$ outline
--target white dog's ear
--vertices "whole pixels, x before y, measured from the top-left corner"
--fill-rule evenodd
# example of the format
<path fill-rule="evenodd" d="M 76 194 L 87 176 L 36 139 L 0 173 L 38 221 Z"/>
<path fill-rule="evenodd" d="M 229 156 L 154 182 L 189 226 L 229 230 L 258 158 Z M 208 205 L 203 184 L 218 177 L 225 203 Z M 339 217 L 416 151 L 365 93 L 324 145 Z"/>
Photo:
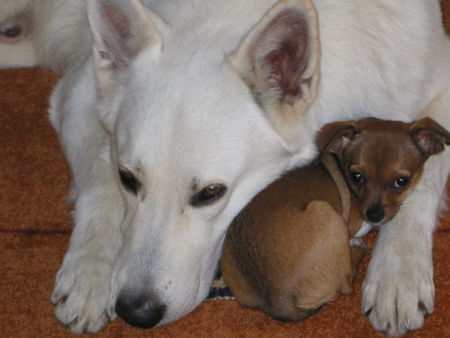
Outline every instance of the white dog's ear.
<path fill-rule="evenodd" d="M 281 0 L 265 14 L 263 18 L 254 26 L 231 57 L 230 61 L 232 66 L 250 87 L 255 98 L 267 112 L 269 118 L 277 131 L 286 139 L 290 138 L 303 112 L 309 108 L 317 95 L 320 72 L 320 47 L 318 21 L 317 13 L 311 0 Z"/>
<path fill-rule="evenodd" d="M 157 30 L 163 25 L 162 20 L 143 6 L 139 0 L 90 0 L 86 2 L 89 22 L 93 37 L 93 56 L 99 85 L 101 92 L 106 92 L 114 82 L 115 75 L 122 70 L 126 69 L 133 58 L 145 47 L 151 47 L 158 51 L 162 45 L 161 37 Z"/>

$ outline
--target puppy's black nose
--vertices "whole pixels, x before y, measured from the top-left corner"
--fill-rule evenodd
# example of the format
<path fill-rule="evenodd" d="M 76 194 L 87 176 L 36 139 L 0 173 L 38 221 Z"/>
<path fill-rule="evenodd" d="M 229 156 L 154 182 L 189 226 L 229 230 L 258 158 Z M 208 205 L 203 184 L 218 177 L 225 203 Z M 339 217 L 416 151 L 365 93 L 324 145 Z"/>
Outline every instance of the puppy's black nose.
<path fill-rule="evenodd" d="M 151 297 L 145 294 L 133 295 L 127 292 L 119 295 L 115 305 L 115 310 L 118 315 L 125 320 L 128 324 L 142 328 L 149 328 L 153 327 L 159 323 L 165 314 L 166 306 L 158 301 L 156 297 Z"/>
<path fill-rule="evenodd" d="M 366 215 L 367 219 L 371 222 L 373 223 L 377 223 L 381 222 L 384 218 L 385 216 L 383 208 L 382 208 L 378 206 L 374 206 L 376 207 L 371 207 L 371 208 L 367 210 Z"/>

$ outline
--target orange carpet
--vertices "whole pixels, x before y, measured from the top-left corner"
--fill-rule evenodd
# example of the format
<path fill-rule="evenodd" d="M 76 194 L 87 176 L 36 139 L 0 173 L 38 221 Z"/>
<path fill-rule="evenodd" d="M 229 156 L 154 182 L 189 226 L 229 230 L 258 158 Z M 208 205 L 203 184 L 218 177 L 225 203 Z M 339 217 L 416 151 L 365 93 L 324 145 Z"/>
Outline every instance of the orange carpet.
<path fill-rule="evenodd" d="M 69 177 L 67 167 L 58 145 L 57 138 L 49 124 L 46 110 L 49 92 L 57 79 L 55 74 L 35 69 L 0 71 L 0 337 L 68 337 L 72 335 L 54 318 L 50 297 L 55 276 L 67 247 L 71 228 L 68 208 L 65 201 Z M 175 323 L 162 328 L 146 330 L 132 328 L 119 319 L 110 324 L 100 332 L 99 337 L 319 337 L 382 337 L 360 313 L 361 285 L 368 259 L 367 258 L 357 280 L 355 295 L 340 298 L 303 323 L 280 323 L 261 313 L 240 308 L 234 300 L 217 300 L 205 302 L 191 314 Z M 422 329 L 407 336 L 412 337 L 450 337 L 450 213 L 446 213 L 435 238 L 434 260 L 436 291 L 436 310 L 427 320 Z M 442 0 L 446 16 L 445 25 L 450 29 L 450 0 Z M 370 248 L 374 246 L 375 234 L 369 236 Z"/>

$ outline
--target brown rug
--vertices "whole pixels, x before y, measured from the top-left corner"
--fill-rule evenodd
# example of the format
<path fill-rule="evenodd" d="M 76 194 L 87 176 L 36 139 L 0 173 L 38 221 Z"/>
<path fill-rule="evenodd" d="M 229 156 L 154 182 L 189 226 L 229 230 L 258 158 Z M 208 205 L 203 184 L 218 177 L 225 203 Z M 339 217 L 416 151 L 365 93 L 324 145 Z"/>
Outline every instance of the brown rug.
<path fill-rule="evenodd" d="M 56 136 L 49 124 L 46 110 L 49 92 L 57 79 L 55 74 L 35 69 L 0 71 L 0 337 L 62 337 L 71 336 L 67 329 L 61 326 L 54 317 L 50 297 L 55 276 L 67 247 L 71 228 L 68 208 L 65 201 L 69 177 L 67 167 L 59 149 Z M 315 316 L 302 323 L 280 323 L 261 313 L 241 308 L 234 300 L 215 300 L 205 302 L 192 313 L 177 322 L 162 328 L 143 330 L 132 328 L 119 319 L 110 324 L 100 332 L 99 337 L 317 337 L 377 337 L 382 335 L 374 331 L 368 321 L 360 314 L 361 294 L 361 285 L 368 259 L 367 258 L 357 280 L 355 295 L 340 298 L 326 307 Z M 407 336 L 414 337 L 450 337 L 450 213 L 446 213 L 435 238 L 434 260 L 436 291 L 436 310 L 427 320 L 422 329 Z M 442 0 L 447 19 L 446 24 L 450 29 L 450 0 Z M 370 248 L 374 246 L 375 234 L 370 234 L 369 239 Z"/>

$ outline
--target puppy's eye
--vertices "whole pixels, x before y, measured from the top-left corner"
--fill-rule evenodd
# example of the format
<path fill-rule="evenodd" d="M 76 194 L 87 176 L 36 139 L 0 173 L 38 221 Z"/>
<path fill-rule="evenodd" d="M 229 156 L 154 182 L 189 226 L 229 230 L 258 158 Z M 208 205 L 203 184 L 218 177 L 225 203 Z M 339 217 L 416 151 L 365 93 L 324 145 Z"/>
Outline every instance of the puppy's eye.
<path fill-rule="evenodd" d="M 193 196 L 191 198 L 189 203 L 193 206 L 201 206 L 210 204 L 216 201 L 222 197 L 225 193 L 227 189 L 225 185 L 219 184 L 210 184 Z"/>
<path fill-rule="evenodd" d="M 141 186 L 141 184 L 130 171 L 122 167 L 119 167 L 119 174 L 120 180 L 124 188 L 130 192 L 131 192 L 136 195 Z"/>
<path fill-rule="evenodd" d="M 404 176 L 402 177 L 398 177 L 394 182 L 393 187 L 396 189 L 400 189 L 406 187 L 409 183 L 410 180 L 409 177 Z"/>
<path fill-rule="evenodd" d="M 359 185 L 363 184 L 365 182 L 363 174 L 362 174 L 359 172 L 351 172 L 350 177 L 353 182 Z"/>

